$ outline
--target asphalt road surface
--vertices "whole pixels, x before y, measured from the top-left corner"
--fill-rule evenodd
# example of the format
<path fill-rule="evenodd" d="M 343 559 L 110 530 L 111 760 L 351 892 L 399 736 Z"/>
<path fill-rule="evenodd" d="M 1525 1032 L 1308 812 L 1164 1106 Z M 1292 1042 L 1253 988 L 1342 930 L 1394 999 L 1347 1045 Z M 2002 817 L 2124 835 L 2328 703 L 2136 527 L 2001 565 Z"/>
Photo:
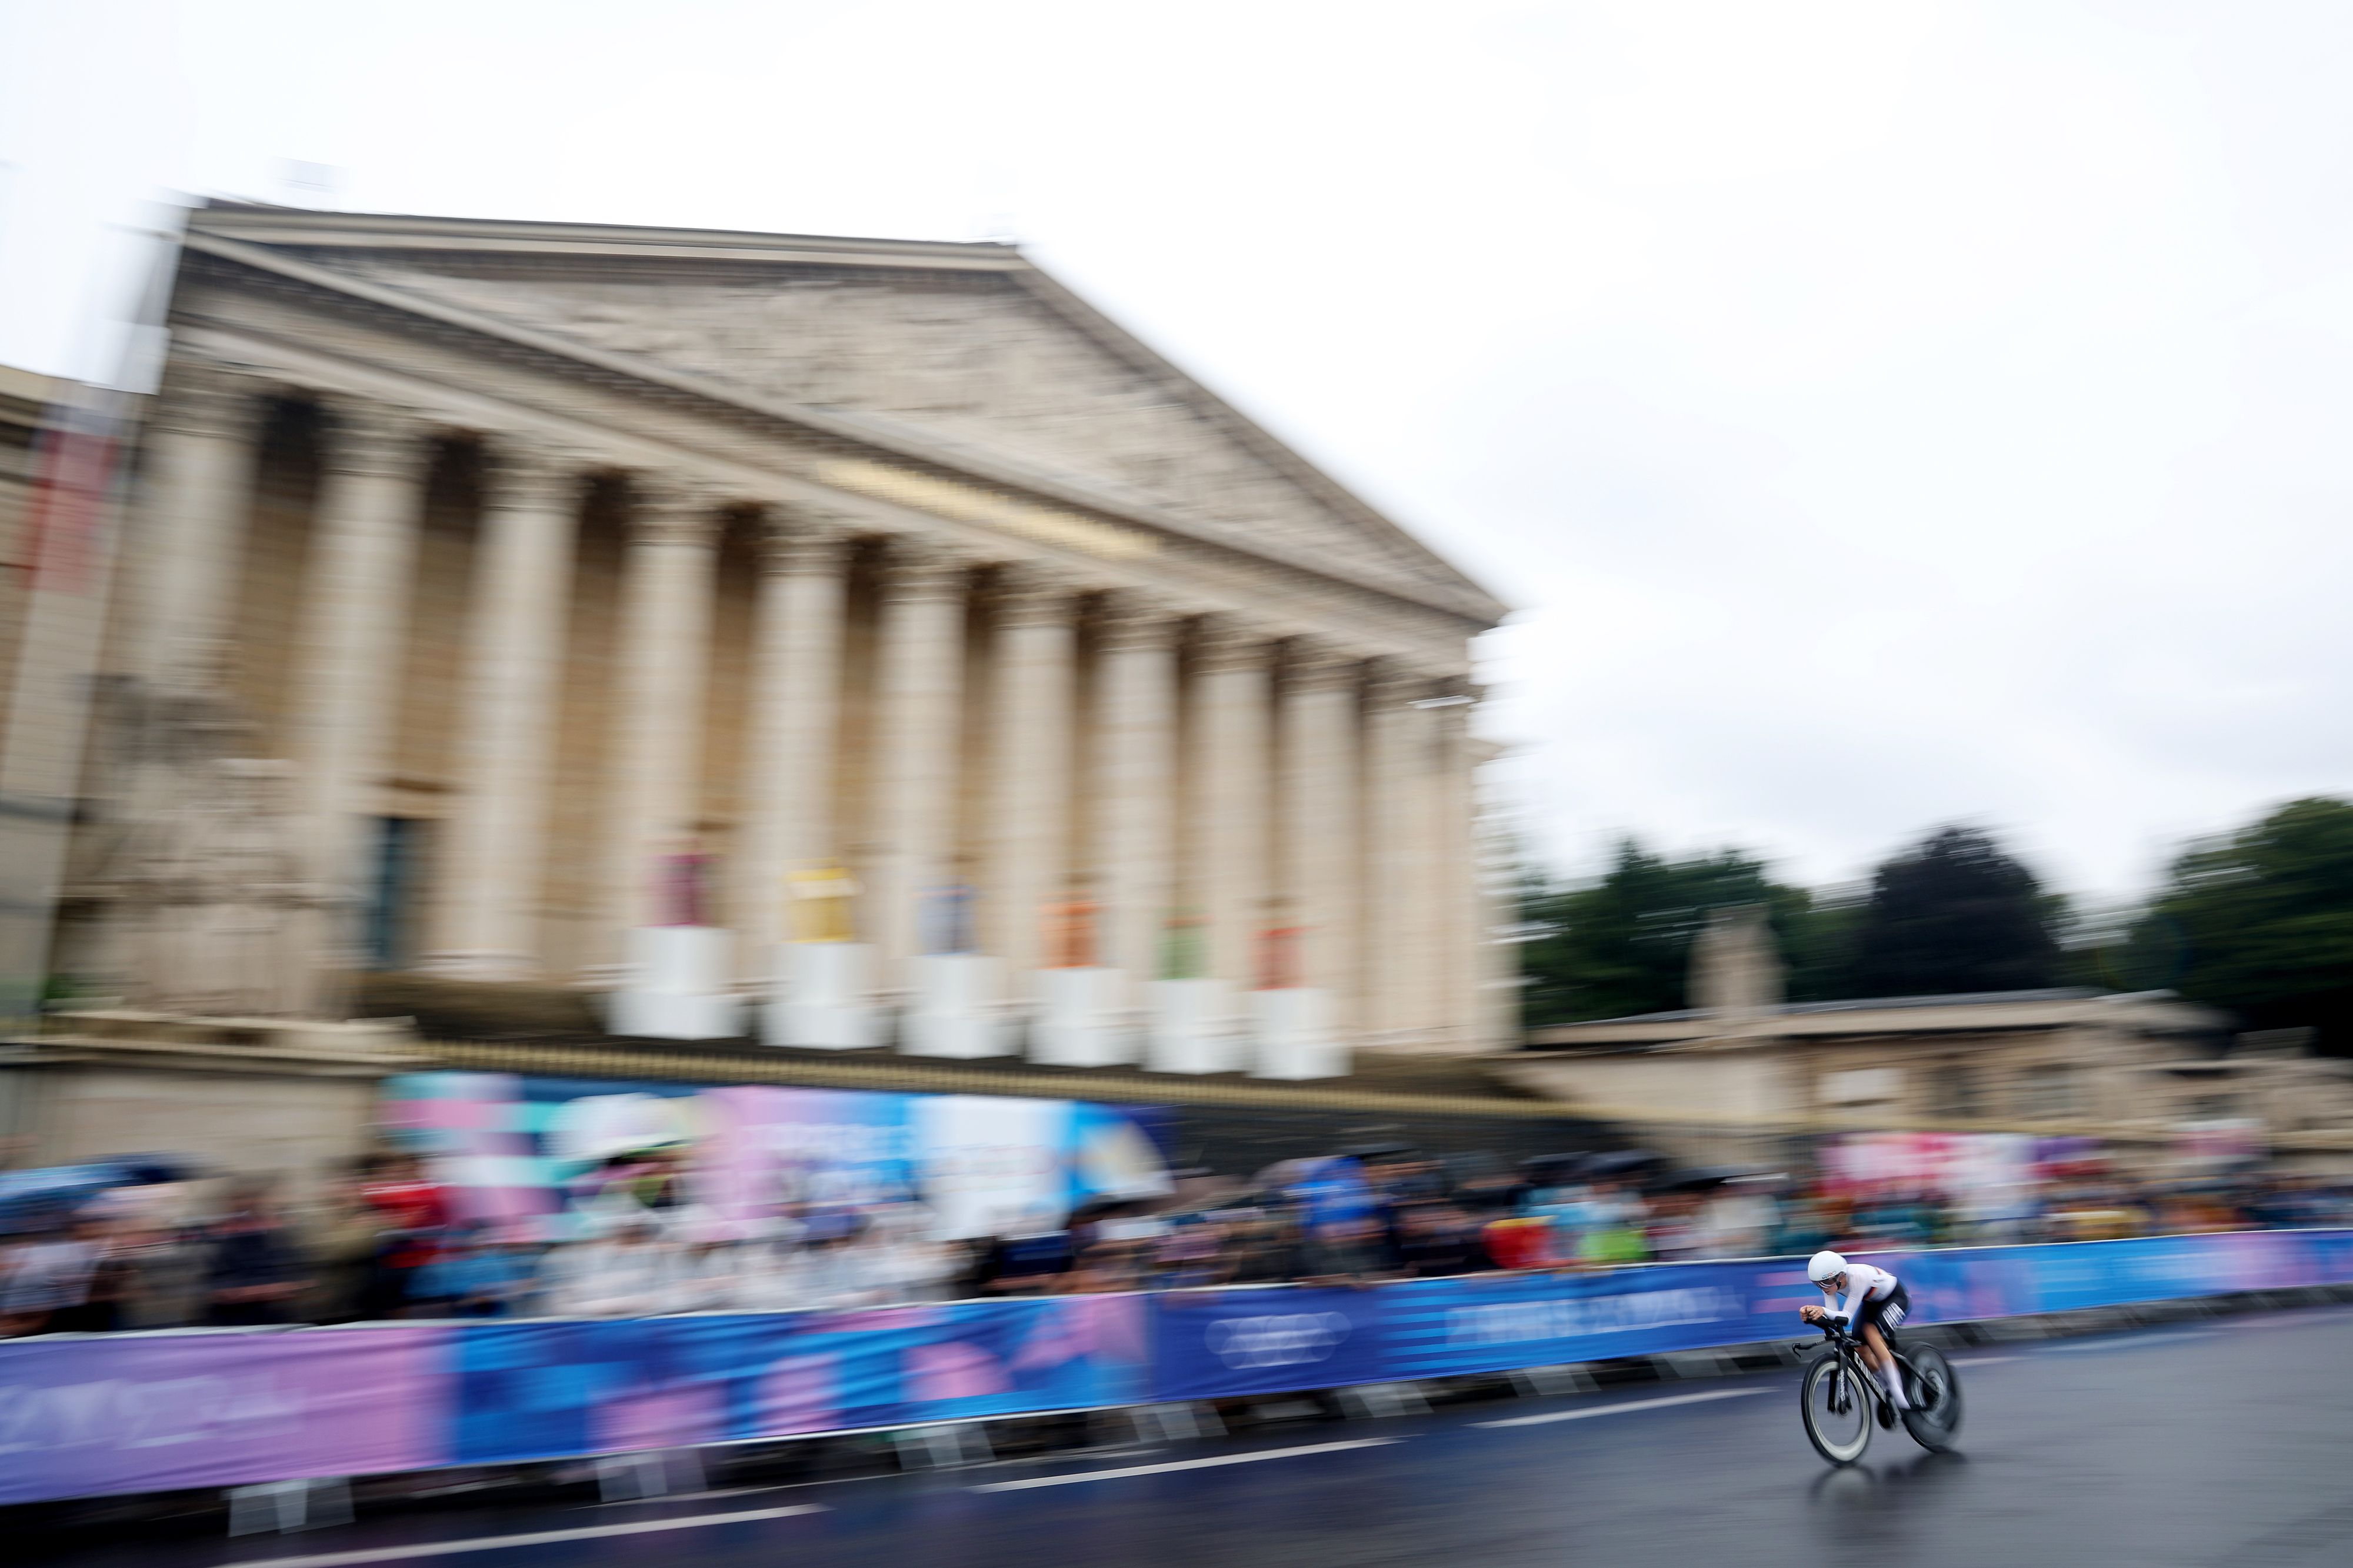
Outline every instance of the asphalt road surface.
<path fill-rule="evenodd" d="M 296 1535 L 172 1544 L 86 1542 L 66 1560 L 76 1568 L 338 1568 L 385 1562 L 424 1568 L 765 1568 L 838 1563 L 889 1568 L 1285 1568 L 1325 1564 L 1510 1568 L 1613 1560 L 1648 1564 L 2353 1564 L 2353 1310 L 2330 1308 L 1957 1353 L 1968 1406 L 1958 1452 L 1932 1457 L 1901 1431 L 1878 1431 L 1860 1465 L 1834 1470 L 1817 1458 L 1800 1429 L 1794 1373 L 1633 1387 L 1583 1397 L 1492 1403 L 1407 1420 L 1299 1425 L 1245 1438 L 672 1498 L 657 1504 L 583 1504 L 388 1517 Z"/>

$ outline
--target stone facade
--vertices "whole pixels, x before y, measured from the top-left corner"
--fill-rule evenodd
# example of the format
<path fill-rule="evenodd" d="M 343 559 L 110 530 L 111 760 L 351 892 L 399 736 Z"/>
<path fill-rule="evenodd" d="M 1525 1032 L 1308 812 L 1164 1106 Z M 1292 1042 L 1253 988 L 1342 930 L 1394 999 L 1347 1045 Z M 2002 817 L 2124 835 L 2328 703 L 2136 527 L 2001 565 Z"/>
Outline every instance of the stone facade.
<path fill-rule="evenodd" d="M 934 912 L 958 886 L 1017 1009 L 1049 952 L 1053 910 L 1090 905 L 1099 955 L 1135 984 L 1168 973 L 1174 950 L 1241 992 L 1279 968 L 1326 991 L 1352 1043 L 1418 1050 L 1493 1050 L 1504 958 L 1482 929 L 1472 818 L 1470 645 L 1504 606 L 1006 247 L 366 216 L 216 205 L 194 216 L 172 310 L 172 357 L 144 437 L 113 668 L 151 683 L 216 671 L 260 754 L 289 764 L 307 879 L 338 908 L 348 958 L 478 979 L 595 981 L 618 961 L 630 929 L 671 919 L 659 868 L 684 854 L 703 864 L 708 921 L 735 933 L 735 973 L 754 984 L 786 931 L 786 879 L 839 867 L 858 884 L 857 934 L 876 945 L 886 992 L 939 940 Z M 102 971 L 103 942 L 83 940 L 69 958 Z"/>
<path fill-rule="evenodd" d="M 2123 995 L 2063 991 L 1791 1005 L 1760 1000 L 1755 980 L 1718 974 L 1694 989 L 1735 999 L 1735 1006 L 1548 1026 L 1532 1031 L 1525 1049 L 1494 1060 L 1503 1079 L 1559 1101 L 1566 1110 L 1624 1126 L 1657 1147 L 1694 1163 L 1792 1159 L 1830 1133 L 1883 1131 L 2010 1132 L 2099 1137 L 2125 1162 L 2160 1173 L 2193 1129 L 2240 1122 L 2284 1163 L 2340 1173 L 2353 1169 L 2353 1068 L 2242 1037 L 2233 1050 L 2228 1017 L 2163 993 Z M 1720 927 L 1717 956 L 1736 956 L 1738 930 Z"/>

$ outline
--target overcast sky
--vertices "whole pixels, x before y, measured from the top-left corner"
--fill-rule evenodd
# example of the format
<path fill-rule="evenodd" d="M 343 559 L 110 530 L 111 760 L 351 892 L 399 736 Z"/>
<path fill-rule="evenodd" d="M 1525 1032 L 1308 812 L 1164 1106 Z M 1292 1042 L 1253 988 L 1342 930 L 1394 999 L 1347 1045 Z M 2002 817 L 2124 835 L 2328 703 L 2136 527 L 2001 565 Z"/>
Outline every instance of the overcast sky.
<path fill-rule="evenodd" d="M 336 170 L 331 204 L 353 209 L 948 238 L 1018 236 L 1046 266 L 1521 608 L 1485 645 L 1491 732 L 1515 744 L 1508 787 L 1545 858 L 1588 869 L 1621 831 L 1677 850 L 1740 844 L 1808 881 L 1845 879 L 1935 824 L 1968 819 L 2000 831 L 2055 885 L 2105 898 L 2145 889 L 2182 837 L 2228 827 L 2281 797 L 2353 788 L 2353 5 L 2253 3 L 1977 5 L 1365 5 L 694 4 L 0 1 L 0 363 L 87 370 L 105 340 L 89 328 L 148 197 L 168 188 L 316 204 L 290 161 Z"/>

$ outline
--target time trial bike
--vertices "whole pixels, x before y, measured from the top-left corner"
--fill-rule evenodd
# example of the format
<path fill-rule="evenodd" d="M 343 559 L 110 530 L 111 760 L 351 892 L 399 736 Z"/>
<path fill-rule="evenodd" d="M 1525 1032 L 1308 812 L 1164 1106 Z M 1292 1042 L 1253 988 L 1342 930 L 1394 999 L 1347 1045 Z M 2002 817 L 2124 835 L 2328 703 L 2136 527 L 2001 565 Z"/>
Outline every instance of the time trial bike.
<path fill-rule="evenodd" d="M 1854 1464 L 1868 1447 L 1873 1425 L 1889 1402 L 1883 1385 L 1862 1358 L 1862 1342 L 1833 1321 L 1821 1324 L 1826 1348 L 1812 1362 L 1800 1382 L 1802 1414 L 1808 1436 L 1818 1452 L 1832 1465 Z M 1926 1448 L 1941 1453 L 1953 1446 L 1964 1411 L 1958 1380 L 1947 1358 L 1931 1346 L 1906 1347 L 1887 1334 L 1888 1346 L 1895 1357 L 1912 1408 L 1897 1413 L 1912 1436 Z"/>

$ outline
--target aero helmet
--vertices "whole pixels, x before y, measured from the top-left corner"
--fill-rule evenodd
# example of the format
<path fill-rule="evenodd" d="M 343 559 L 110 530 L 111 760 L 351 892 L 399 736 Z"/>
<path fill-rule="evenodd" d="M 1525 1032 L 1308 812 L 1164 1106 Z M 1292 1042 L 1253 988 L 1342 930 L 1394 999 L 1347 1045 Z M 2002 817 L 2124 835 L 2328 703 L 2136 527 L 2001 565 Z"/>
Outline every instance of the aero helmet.
<path fill-rule="evenodd" d="M 1848 1270 L 1848 1264 L 1839 1253 L 1826 1249 L 1818 1252 L 1810 1258 L 1807 1267 L 1808 1279 L 1819 1287 Z"/>

